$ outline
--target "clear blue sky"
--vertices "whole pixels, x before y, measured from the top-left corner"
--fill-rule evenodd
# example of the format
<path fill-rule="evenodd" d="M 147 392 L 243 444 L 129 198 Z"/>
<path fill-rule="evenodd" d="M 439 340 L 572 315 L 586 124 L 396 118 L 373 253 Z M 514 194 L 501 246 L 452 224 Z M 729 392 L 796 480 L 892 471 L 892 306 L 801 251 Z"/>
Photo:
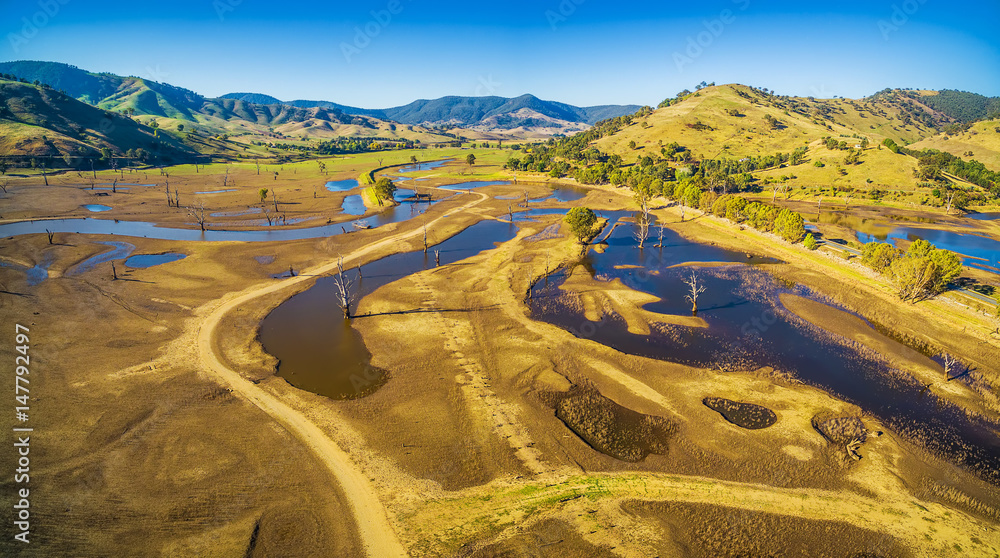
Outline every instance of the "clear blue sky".
<path fill-rule="evenodd" d="M 0 60 L 34 59 L 66 62 L 88 70 L 142 76 L 184 87 L 209 96 L 238 91 L 262 92 L 283 99 L 320 99 L 369 108 L 381 108 L 444 95 L 519 95 L 525 93 L 578 105 L 655 103 L 701 81 L 736 82 L 770 88 L 781 94 L 860 97 L 887 87 L 953 88 L 1000 96 L 1000 1 L 920 0 L 793 2 L 782 0 L 710 0 L 703 2 L 568 0 L 485 2 L 423 2 L 419 0 L 359 0 L 349 3 L 288 0 L 278 3 L 255 0 L 173 0 L 164 3 L 115 0 L 0 0 Z"/>

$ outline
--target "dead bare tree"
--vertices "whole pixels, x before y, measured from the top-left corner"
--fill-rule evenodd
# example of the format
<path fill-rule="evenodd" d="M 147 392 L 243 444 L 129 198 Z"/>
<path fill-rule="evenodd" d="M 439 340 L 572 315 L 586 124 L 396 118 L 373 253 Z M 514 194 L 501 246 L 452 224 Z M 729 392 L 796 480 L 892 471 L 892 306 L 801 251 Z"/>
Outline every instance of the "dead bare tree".
<path fill-rule="evenodd" d="M 959 364 L 958 360 L 952 355 L 948 353 L 942 353 L 943 364 L 945 379 L 950 381 L 952 378 L 951 373 Z"/>
<path fill-rule="evenodd" d="M 426 225 L 424 225 L 423 228 L 423 251 L 426 255 L 428 249 L 427 232 Z"/>
<path fill-rule="evenodd" d="M 278 206 L 276 190 L 272 189 L 272 199 L 274 207 L 274 211 L 277 215 L 278 211 Z"/>
<path fill-rule="evenodd" d="M 260 173 L 260 168 L 259 159 L 255 159 L 254 161 L 256 168 L 256 173 L 259 177 Z"/>
<path fill-rule="evenodd" d="M 527 298 L 532 300 L 533 296 L 532 290 L 533 280 L 533 267 L 529 264 L 527 267 L 527 275 L 526 279 L 527 283 L 526 289 L 527 291 Z"/>
<path fill-rule="evenodd" d="M 435 264 L 436 266 L 440 266 L 440 250 L 435 249 L 434 253 L 435 257 Z"/>
<path fill-rule="evenodd" d="M 198 206 L 188 208 L 189 214 L 196 220 L 200 227 L 203 232 L 206 230 L 206 217 L 204 203 L 200 202 Z"/>
<path fill-rule="evenodd" d="M 266 205 L 264 205 L 263 208 L 263 213 L 268 223 L 268 227 L 272 225 L 272 218 L 270 213 Z"/>
<path fill-rule="evenodd" d="M 954 192 L 949 192 L 946 199 L 945 213 L 946 215 L 950 214 L 955 194 Z"/>
<path fill-rule="evenodd" d="M 174 207 L 179 208 L 180 208 L 179 201 L 179 192 L 177 188 L 175 186 L 174 195 Z"/>
<path fill-rule="evenodd" d="M 633 231 L 633 235 L 638 244 L 638 248 L 642 249 L 649 233 L 649 214 L 644 205 L 644 210 L 637 218 L 635 231 Z"/>
<path fill-rule="evenodd" d="M 509 220 L 512 224 L 513 222 L 512 208 L 511 204 L 508 204 L 508 210 Z"/>
<path fill-rule="evenodd" d="M 661 223 L 658 228 L 658 241 L 656 245 L 657 248 L 662 248 L 663 246 L 664 231 L 664 227 Z"/>
<path fill-rule="evenodd" d="M 229 174 L 229 166 L 227 163 L 224 179 L 223 188 L 226 188 L 228 184 Z"/>
<path fill-rule="evenodd" d="M 117 280 L 118 279 L 116 269 L 114 262 L 111 262 L 112 269 L 113 273 L 113 280 Z"/>
<path fill-rule="evenodd" d="M 48 229 L 44 229 L 47 234 L 48 240 L 48 244 L 53 244 L 53 241 L 54 233 L 49 231 Z"/>
<path fill-rule="evenodd" d="M 775 203 L 776 197 L 779 191 L 783 192 L 787 189 L 787 185 L 783 183 L 775 183 L 771 190 L 773 190 L 772 195 L 772 204 Z"/>
<path fill-rule="evenodd" d="M 46 165 L 44 159 L 41 162 L 41 167 L 44 183 L 47 187 L 49 185 L 47 179 L 46 169 Z"/>
<path fill-rule="evenodd" d="M 343 267 L 343 257 L 340 256 L 337 263 L 338 271 L 337 275 L 333 277 L 337 296 L 337 301 L 344 313 L 344 319 L 351 319 L 351 304 L 355 295 L 354 285 L 355 281 L 348 276 Z"/>
<path fill-rule="evenodd" d="M 0 189 L 2 189 L 3 193 L 7 194 L 7 187 L 9 182 L 7 178 L 3 178 L 1 179 L 0 180 Z"/>
<path fill-rule="evenodd" d="M 705 285 L 699 284 L 698 277 L 695 271 L 692 268 L 690 277 L 683 282 L 689 286 L 689 293 L 685 298 L 692 303 L 692 314 L 697 315 L 697 302 L 700 294 L 706 291 Z"/>

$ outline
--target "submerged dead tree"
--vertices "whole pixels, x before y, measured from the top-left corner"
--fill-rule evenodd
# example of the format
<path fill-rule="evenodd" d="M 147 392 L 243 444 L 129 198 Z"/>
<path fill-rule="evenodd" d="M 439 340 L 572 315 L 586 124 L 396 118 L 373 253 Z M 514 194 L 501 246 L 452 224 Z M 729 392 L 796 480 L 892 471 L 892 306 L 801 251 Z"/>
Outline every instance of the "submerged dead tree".
<path fill-rule="evenodd" d="M 351 305 L 355 296 L 355 280 L 350 278 L 345 271 L 343 265 L 343 257 L 340 256 L 337 263 L 338 273 L 333 277 L 336 293 L 338 306 L 343 310 L 345 319 L 349 319 L 352 317 L 351 312 Z"/>
<path fill-rule="evenodd" d="M 704 285 L 700 284 L 696 272 L 692 269 L 690 277 L 683 282 L 689 286 L 689 293 L 685 298 L 692 303 L 692 314 L 697 315 L 697 302 L 700 294 L 705 292 L 706 288 Z"/>
<path fill-rule="evenodd" d="M 644 244 L 649 234 L 649 215 L 648 210 L 644 205 L 643 212 L 637 217 L 636 228 L 633 232 L 633 235 L 637 242 L 639 250 L 644 248 Z"/>
<path fill-rule="evenodd" d="M 189 207 L 188 210 L 189 214 L 196 220 L 200 227 L 203 232 L 206 230 L 206 217 L 204 204 L 202 201 L 198 206 L 194 207 Z"/>
<path fill-rule="evenodd" d="M 942 356 L 945 379 L 949 381 L 954 378 L 952 378 L 952 371 L 956 368 L 959 363 L 957 359 L 952 355 L 948 353 L 944 353 L 940 356 Z"/>

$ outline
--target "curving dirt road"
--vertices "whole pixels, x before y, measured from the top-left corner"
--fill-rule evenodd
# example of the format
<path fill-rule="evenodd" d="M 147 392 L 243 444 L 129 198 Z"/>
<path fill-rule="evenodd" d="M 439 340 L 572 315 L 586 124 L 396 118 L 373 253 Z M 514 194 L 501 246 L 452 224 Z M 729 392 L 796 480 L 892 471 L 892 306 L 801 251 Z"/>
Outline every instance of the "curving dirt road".
<path fill-rule="evenodd" d="M 197 330 L 197 349 L 205 370 L 217 380 L 279 422 L 313 451 L 336 479 L 352 509 L 359 537 L 369 556 L 387 557 L 408 555 L 390 523 L 385 509 L 370 481 L 354 464 L 348 455 L 328 436 L 304 415 L 243 377 L 236 371 L 226 366 L 216 352 L 213 340 L 217 329 L 224 316 L 236 308 L 254 299 L 289 287 L 294 284 L 328 272 L 336 268 L 336 261 L 303 272 L 295 278 L 251 288 L 226 299 L 208 315 Z M 423 233 L 418 229 L 397 233 L 344 256 L 344 262 L 349 263 L 388 245 Z M 489 198 L 486 194 L 476 193 L 477 199 L 449 212 L 465 211 Z M 427 223 L 428 228 L 437 223 L 445 214 Z"/>

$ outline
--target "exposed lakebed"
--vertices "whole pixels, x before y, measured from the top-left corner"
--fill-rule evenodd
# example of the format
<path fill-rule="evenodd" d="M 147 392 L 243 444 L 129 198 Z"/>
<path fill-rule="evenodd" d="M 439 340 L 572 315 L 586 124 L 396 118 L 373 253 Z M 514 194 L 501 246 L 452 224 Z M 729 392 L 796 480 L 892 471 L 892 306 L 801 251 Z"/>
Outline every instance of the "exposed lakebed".
<path fill-rule="evenodd" d="M 622 281 L 629 288 L 657 296 L 662 300 L 644 305 L 643 310 L 675 316 L 691 316 L 691 304 L 684 297 L 688 289 L 684 281 L 694 271 L 707 288 L 698 300 L 698 315 L 709 327 L 652 323 L 649 335 L 630 333 L 626 321 L 616 314 L 605 315 L 595 322 L 586 318 L 578 299 L 559 288 L 574 270 L 562 270 L 535 285 L 530 303 L 533 317 L 627 353 L 699 367 L 729 370 L 751 370 L 768 367 L 783 371 L 856 404 L 894 430 L 964 466 L 994 483 L 1000 481 L 1000 441 L 994 424 L 965 414 L 961 409 L 933 395 L 908 374 L 894 372 L 882 358 L 842 338 L 827 333 L 785 309 L 778 297 L 784 292 L 817 300 L 816 295 L 804 287 L 783 285 L 744 254 L 691 242 L 668 230 L 664 235 L 664 248 L 636 249 L 631 226 L 618 226 L 608 239 L 609 246 L 602 252 L 592 250 L 580 264 L 598 282 Z M 687 262 L 729 262 L 733 265 L 671 267 Z"/>
<path fill-rule="evenodd" d="M 349 399 L 367 395 L 385 382 L 385 372 L 370 366 L 371 356 L 359 334 L 344 317 L 336 302 L 334 280 L 330 277 L 322 277 L 309 289 L 292 297 L 277 307 L 262 321 L 259 338 L 267 352 L 280 360 L 277 374 L 298 388 L 336 399 Z M 510 223 L 490 220 L 478 223 L 434 247 L 426 254 L 421 251 L 395 254 L 362 266 L 358 287 L 357 300 L 384 285 L 436 265 L 433 252 L 439 251 L 441 265 L 446 265 L 471 256 L 514 237 L 518 227 Z M 350 277 L 357 277 L 357 270 L 348 270 Z M 354 319 L 363 320 L 363 316 Z"/>

